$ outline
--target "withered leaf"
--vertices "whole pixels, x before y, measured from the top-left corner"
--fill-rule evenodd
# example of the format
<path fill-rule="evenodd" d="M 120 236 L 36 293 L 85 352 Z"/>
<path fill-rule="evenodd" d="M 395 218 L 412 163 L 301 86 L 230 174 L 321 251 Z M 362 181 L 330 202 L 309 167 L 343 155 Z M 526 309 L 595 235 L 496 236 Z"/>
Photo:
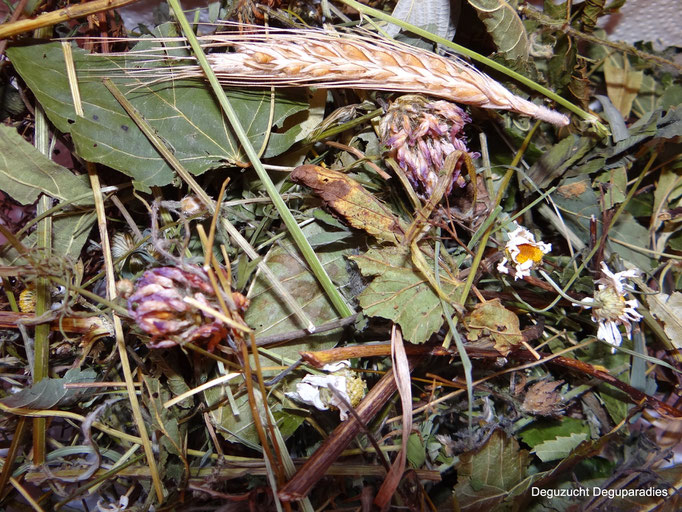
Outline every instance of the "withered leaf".
<path fill-rule="evenodd" d="M 562 396 L 555 390 L 564 382 L 561 380 L 557 381 L 547 380 L 543 380 L 532 385 L 528 390 L 521 408 L 528 413 L 547 416 L 552 416 L 561 410 L 562 406 Z"/>
<path fill-rule="evenodd" d="M 495 299 L 490 301 L 477 305 L 466 319 L 466 324 L 469 330 L 467 337 L 470 341 L 474 341 L 483 336 L 489 335 L 495 342 L 495 347 L 501 354 L 505 355 L 510 351 L 510 347 L 523 342 L 523 337 L 517 315 L 502 306 L 499 299 Z"/>
<path fill-rule="evenodd" d="M 458 481 L 453 490 L 453 498 L 457 500 L 460 510 L 464 512 L 484 512 L 501 509 L 496 507 L 506 499 L 517 484 L 526 477 L 529 460 L 529 451 L 519 448 L 519 442 L 514 438 L 508 436 L 500 429 L 494 431 L 482 447 L 476 450 L 461 454 L 457 468 Z"/>
<path fill-rule="evenodd" d="M 352 227 L 363 230 L 381 241 L 400 244 L 404 238 L 407 227 L 400 219 L 391 212 L 389 208 L 350 177 L 340 172 L 314 165 L 303 165 L 296 168 L 290 176 L 294 182 L 305 185 L 310 188 L 331 208 L 338 214 L 345 218 Z"/>

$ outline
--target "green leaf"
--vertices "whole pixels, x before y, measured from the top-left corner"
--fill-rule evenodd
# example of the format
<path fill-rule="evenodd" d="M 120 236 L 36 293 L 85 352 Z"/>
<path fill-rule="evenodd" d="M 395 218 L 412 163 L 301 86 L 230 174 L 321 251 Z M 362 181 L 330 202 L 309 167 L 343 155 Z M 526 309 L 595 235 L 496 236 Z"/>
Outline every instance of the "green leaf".
<path fill-rule="evenodd" d="M 468 0 L 469 4 L 476 9 L 478 16 L 485 25 L 499 52 L 506 60 L 524 63 L 528 60 L 530 46 L 529 39 L 522 21 L 512 6 L 505 0 Z"/>
<path fill-rule="evenodd" d="M 216 408 L 217 405 L 226 401 L 226 390 L 220 386 L 215 386 L 205 391 L 206 402 L 210 410 L 209 415 L 217 430 L 227 441 L 242 444 L 256 450 L 260 450 L 260 441 L 254 425 L 248 394 L 244 391 L 234 399 L 237 409 L 236 414 L 227 403 Z M 301 425 L 305 417 L 285 410 L 280 402 L 276 401 L 271 394 L 268 403 L 270 410 L 275 418 L 277 427 L 285 440 Z M 233 390 L 238 389 L 234 386 Z"/>
<path fill-rule="evenodd" d="M 17 133 L 16 129 L 0 124 L 0 188 L 15 200 L 22 204 L 33 204 L 42 193 L 60 201 L 70 200 L 80 196 L 88 196 L 79 200 L 74 204 L 89 204 L 93 202 L 91 191 L 85 176 L 77 176 L 67 169 L 49 159 Z"/>
<path fill-rule="evenodd" d="M 78 155 L 89 161 L 105 164 L 134 178 L 138 188 L 167 185 L 174 178 L 173 171 L 100 81 L 91 78 L 111 74 L 113 69 L 139 66 L 139 57 L 113 58 L 91 55 L 78 48 L 73 49 L 74 62 L 79 75 L 79 86 L 85 117 L 77 117 L 74 110 L 61 46 L 58 42 L 12 48 L 8 52 L 14 66 L 38 99 L 52 123 L 62 132 L 72 134 Z M 113 81 L 169 146 L 184 166 L 196 176 L 210 169 L 245 160 L 238 143 L 211 92 L 198 80 L 184 80 L 143 84 L 130 78 L 118 77 Z M 271 101 L 269 92 L 253 91 L 231 91 L 228 96 L 254 147 L 260 148 L 269 129 Z M 281 133 L 271 133 L 266 156 L 275 156 L 292 145 L 301 129 L 296 126 Z M 277 97 L 274 107 L 273 126 L 280 126 L 287 117 L 306 108 L 308 103 Z M 153 46 L 153 38 L 139 43 L 134 50 L 142 50 Z M 186 55 L 186 50 L 171 50 L 176 55 Z M 160 63 L 146 63 L 149 67 L 164 65 Z"/>
<path fill-rule="evenodd" d="M 623 202 L 627 193 L 627 170 L 623 167 L 616 167 L 603 172 L 594 179 L 593 185 L 604 183 L 604 204 L 606 209 L 611 208 Z"/>
<path fill-rule="evenodd" d="M 488 512 L 496 505 L 500 503 L 509 495 L 509 491 L 526 476 L 529 454 L 526 450 L 520 450 L 517 441 L 498 429 L 494 431 L 490 437 L 480 449 L 462 454 L 457 469 L 458 480 L 454 490 L 455 496 L 462 511 L 471 512 L 477 511 Z"/>
<path fill-rule="evenodd" d="M 335 309 L 291 240 L 288 238 L 270 250 L 265 259 L 266 263 L 290 293 L 298 302 L 313 323 L 317 326 L 339 319 Z M 296 318 L 262 274 L 259 271 L 248 293 L 251 304 L 245 316 L 245 322 L 256 331 L 257 337 L 276 335 L 301 329 L 307 327 L 299 324 Z M 328 245 L 324 248 L 317 249 L 316 253 L 326 271 L 334 283 L 339 287 L 347 286 L 350 279 L 346 266 L 345 256 L 351 254 L 349 247 L 341 245 Z M 341 329 L 330 331 L 305 337 L 303 341 L 274 348 L 272 352 L 291 360 L 297 360 L 301 350 L 320 350 L 333 347 L 340 340 Z M 327 238 L 327 232 L 320 224 L 316 223 L 303 227 L 303 233 L 312 245 L 318 237 Z M 273 365 L 272 360 L 263 360 L 267 365 Z"/>
<path fill-rule="evenodd" d="M 46 378 L 15 394 L 5 398 L 1 401 L 5 406 L 15 408 L 44 409 L 50 409 L 58 406 L 63 407 L 74 403 L 90 392 L 86 389 L 67 389 L 63 385 L 74 383 L 89 383 L 95 381 L 96 375 L 95 370 L 81 370 L 73 368 L 66 372 L 63 378 Z"/>
<path fill-rule="evenodd" d="M 591 185 L 589 178 L 585 176 L 579 176 L 579 177 L 566 179 L 562 180 L 561 184 L 552 198 L 558 207 L 562 209 L 562 214 L 567 222 L 574 231 L 586 241 L 588 238 L 591 218 L 601 219 L 600 209 L 597 196 Z"/>
<path fill-rule="evenodd" d="M 444 320 L 441 302 L 439 297 L 422 274 L 413 265 L 409 251 L 397 246 L 391 246 L 378 249 L 372 249 L 363 255 L 352 257 L 364 276 L 376 276 L 371 284 L 358 296 L 358 300 L 365 314 L 389 319 L 400 325 L 405 339 L 415 343 L 423 343 L 442 326 Z M 441 275 L 440 280 L 443 293 L 452 298 L 458 285 L 446 275 Z M 428 259 L 429 268 L 433 268 L 433 261 Z"/>
<path fill-rule="evenodd" d="M 541 189 L 546 188 L 553 179 L 560 176 L 582 158 L 595 144 L 594 139 L 587 137 L 580 137 L 577 135 L 571 134 L 563 139 L 543 155 L 528 171 L 528 177 Z"/>
<path fill-rule="evenodd" d="M 535 446 L 531 452 L 536 454 L 543 462 L 547 462 L 562 459 L 569 455 L 571 451 L 579 445 L 582 441 L 586 440 L 589 434 L 587 433 L 573 433 L 566 437 L 556 437 L 555 439 L 546 441 Z"/>
<path fill-rule="evenodd" d="M 421 468 L 426 460 L 426 448 L 423 443 L 421 437 L 417 434 L 412 433 L 408 438 L 406 455 L 408 461 L 413 468 Z"/>
<path fill-rule="evenodd" d="M 154 431 L 163 432 L 162 444 L 169 452 L 175 455 L 181 455 L 184 451 L 184 440 L 187 427 L 187 423 L 179 421 L 185 413 L 184 411 L 178 412 L 181 408 L 167 408 L 163 404 L 172 397 L 167 387 L 163 385 L 159 379 L 154 377 L 144 376 L 145 390 L 142 395 L 144 403 L 148 411 Z"/>
<path fill-rule="evenodd" d="M 648 233 L 647 228 L 638 223 L 631 214 L 627 212 L 623 212 L 614 225 L 610 227 L 608 235 L 611 240 L 610 244 L 613 251 L 617 253 L 620 257 L 636 266 L 641 270 L 648 273 L 652 270 L 652 260 L 647 254 L 618 243 L 614 239 L 636 247 L 642 247 L 646 249 Z"/>
<path fill-rule="evenodd" d="M 562 437 L 569 436 L 574 433 L 581 434 L 590 434 L 589 425 L 584 421 L 576 418 L 564 417 L 559 420 L 536 421 L 522 431 L 520 435 L 522 441 L 532 448 L 546 441 L 552 440 L 558 437 Z"/>

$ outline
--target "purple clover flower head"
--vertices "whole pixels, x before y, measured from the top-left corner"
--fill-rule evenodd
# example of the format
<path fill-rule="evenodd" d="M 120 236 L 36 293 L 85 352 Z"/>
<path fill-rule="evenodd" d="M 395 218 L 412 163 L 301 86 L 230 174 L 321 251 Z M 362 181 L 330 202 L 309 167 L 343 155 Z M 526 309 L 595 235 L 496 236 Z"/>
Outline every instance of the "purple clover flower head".
<path fill-rule="evenodd" d="M 219 310 L 220 308 L 214 289 L 205 274 L 197 267 L 195 272 L 181 269 L 177 267 L 160 267 L 145 271 L 143 275 L 135 284 L 134 292 L 128 299 L 128 310 L 140 329 L 151 336 L 150 348 L 166 348 L 187 343 L 207 343 L 210 352 L 223 340 L 235 334 L 232 329 L 219 320 L 184 300 L 189 296 L 203 305 Z M 248 306 L 248 300 L 237 292 L 232 292 L 232 300 L 236 306 L 235 316 L 240 317 Z"/>
<path fill-rule="evenodd" d="M 442 100 L 434 100 L 418 95 L 404 95 L 392 103 L 380 124 L 382 142 L 404 172 L 417 193 L 422 199 L 427 200 L 432 194 L 447 156 L 457 150 L 468 151 L 462 129 L 470 120 L 467 114 L 458 106 L 450 102 Z M 460 175 L 463 159 L 457 162 L 451 183 L 445 193 L 450 194 L 455 183 L 461 187 L 466 183 Z"/>

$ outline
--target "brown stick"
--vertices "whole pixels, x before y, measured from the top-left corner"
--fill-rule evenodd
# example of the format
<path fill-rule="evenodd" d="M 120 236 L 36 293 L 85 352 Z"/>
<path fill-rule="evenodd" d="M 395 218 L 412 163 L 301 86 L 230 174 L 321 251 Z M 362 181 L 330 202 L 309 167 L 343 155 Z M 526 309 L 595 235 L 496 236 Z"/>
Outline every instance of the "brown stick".
<path fill-rule="evenodd" d="M 138 0 L 96 0 L 94 1 L 68 7 L 47 13 L 42 14 L 36 18 L 6 23 L 0 26 L 0 39 L 2 39 L 26 32 L 35 30 L 39 28 L 51 26 L 61 22 L 90 15 L 100 12 L 122 7 Z"/>

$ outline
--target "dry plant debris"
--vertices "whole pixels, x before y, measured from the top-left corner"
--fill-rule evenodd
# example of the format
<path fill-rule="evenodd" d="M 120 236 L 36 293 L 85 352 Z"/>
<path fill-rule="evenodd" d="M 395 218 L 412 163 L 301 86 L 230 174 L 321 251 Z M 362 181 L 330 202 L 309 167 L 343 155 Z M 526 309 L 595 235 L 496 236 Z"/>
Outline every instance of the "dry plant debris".
<path fill-rule="evenodd" d="M 624 2 L 545 2 L 544 11 L 502 0 L 461 0 L 458 18 L 437 29 L 492 59 L 484 66 L 446 52 L 429 32 L 388 16 L 395 3 L 238 2 L 213 3 L 197 40 L 175 0 L 169 0 L 171 14 L 158 11 L 159 25 L 129 32 L 97 1 L 64 12 L 56 2 L 41 4 L 50 15 L 22 21 L 25 2 L 10 6 L 0 32 L 12 38 L 0 42 L 0 382 L 0 509 L 129 511 L 168 510 L 486 510 L 680 510 L 682 349 L 681 108 L 680 46 L 657 51 L 647 42 L 631 46 L 609 40 L 597 23 Z M 444 13 L 437 0 L 424 7 Z"/>

